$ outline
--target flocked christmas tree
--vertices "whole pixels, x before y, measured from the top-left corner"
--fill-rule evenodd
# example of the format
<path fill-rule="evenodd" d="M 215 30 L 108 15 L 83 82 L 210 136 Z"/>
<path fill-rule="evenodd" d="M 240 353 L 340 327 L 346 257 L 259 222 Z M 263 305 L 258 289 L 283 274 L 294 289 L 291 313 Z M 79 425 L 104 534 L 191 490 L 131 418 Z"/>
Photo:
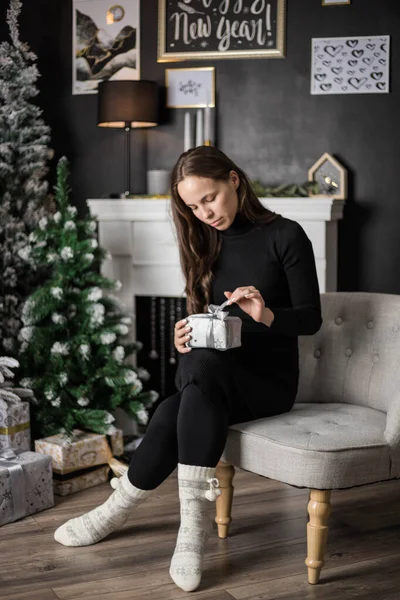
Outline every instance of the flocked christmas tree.
<path fill-rule="evenodd" d="M 19 367 L 19 362 L 15 359 L 11 357 L 0 357 L 0 409 L 6 411 L 8 407 L 7 404 L 19 404 L 23 400 L 32 399 L 33 393 L 32 391 L 25 388 L 16 388 L 10 380 L 14 378 L 14 372 L 11 370 Z"/>
<path fill-rule="evenodd" d="M 148 418 L 147 409 L 157 400 L 158 394 L 154 391 L 143 391 L 142 380 L 149 379 L 146 369 L 136 369 L 124 360 L 141 347 L 139 343 L 121 343 L 120 338 L 128 335 L 131 318 L 125 314 L 118 300 L 110 292 L 121 285 L 101 275 L 99 271 L 107 252 L 99 247 L 95 237 L 96 223 L 90 216 L 79 220 L 76 209 L 69 204 L 68 167 L 66 159 L 62 158 L 58 164 L 55 197 L 56 212 L 51 216 L 42 218 L 36 231 L 31 237 L 31 244 L 23 250 L 29 264 L 37 266 L 51 265 L 50 278 L 27 299 L 22 316 L 25 325 L 20 334 L 22 343 L 20 357 L 23 386 L 33 389 L 36 403 L 33 409 L 33 436 L 37 438 L 64 430 L 68 436 L 75 426 L 101 433 L 111 432 L 112 412 L 119 406 L 140 423 L 146 423 Z"/>
<path fill-rule="evenodd" d="M 0 353 L 18 355 L 18 331 L 22 325 L 20 318 L 22 305 L 29 293 L 36 287 L 39 275 L 20 255 L 20 250 L 27 244 L 27 236 L 35 229 L 42 214 L 48 187 L 44 177 L 46 173 L 46 161 L 51 152 L 48 147 L 50 131 L 41 117 L 42 110 L 31 101 L 39 93 L 36 84 L 39 75 L 36 63 L 37 58 L 19 38 L 18 19 L 22 5 L 20 0 L 11 0 L 7 16 L 11 41 L 0 43 L 0 273 Z"/>

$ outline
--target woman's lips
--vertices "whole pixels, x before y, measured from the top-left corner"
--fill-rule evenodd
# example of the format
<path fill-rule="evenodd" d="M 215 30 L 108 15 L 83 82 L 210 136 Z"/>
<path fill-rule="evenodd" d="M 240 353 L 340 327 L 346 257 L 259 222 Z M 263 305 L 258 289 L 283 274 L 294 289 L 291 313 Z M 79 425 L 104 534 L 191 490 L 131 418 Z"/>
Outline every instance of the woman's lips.
<path fill-rule="evenodd" d="M 220 218 L 214 222 L 209 224 L 212 226 L 216 226 L 221 221 L 222 217 Z"/>

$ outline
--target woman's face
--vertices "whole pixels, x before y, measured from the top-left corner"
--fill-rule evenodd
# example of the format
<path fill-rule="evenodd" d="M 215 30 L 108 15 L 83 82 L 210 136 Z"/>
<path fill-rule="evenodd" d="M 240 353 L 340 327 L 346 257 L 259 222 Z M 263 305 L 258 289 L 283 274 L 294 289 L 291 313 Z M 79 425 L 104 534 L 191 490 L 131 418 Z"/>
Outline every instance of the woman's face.
<path fill-rule="evenodd" d="M 238 200 L 237 189 L 239 185 L 239 176 L 235 171 L 231 171 L 227 181 L 213 180 L 214 179 L 195 176 L 186 176 L 177 186 L 178 192 L 185 204 L 192 210 L 194 215 L 200 220 L 206 224 L 214 227 L 219 230 L 225 230 L 232 224 L 238 209 Z"/>

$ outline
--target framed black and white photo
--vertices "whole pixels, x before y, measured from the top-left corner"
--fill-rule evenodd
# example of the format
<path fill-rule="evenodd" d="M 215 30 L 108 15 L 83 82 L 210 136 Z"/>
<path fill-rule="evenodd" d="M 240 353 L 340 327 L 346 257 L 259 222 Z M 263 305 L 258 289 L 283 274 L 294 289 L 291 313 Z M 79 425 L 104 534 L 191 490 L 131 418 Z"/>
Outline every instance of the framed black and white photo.
<path fill-rule="evenodd" d="M 196 59 L 257 58 L 283 58 L 285 49 L 285 12 L 286 0 L 159 0 L 158 41 L 158 62 L 171 62 Z"/>
<path fill-rule="evenodd" d="M 199 68 L 188 68 L 166 69 L 165 81 L 166 85 L 167 97 L 166 103 L 168 108 L 201 108 L 209 106 L 211 108 L 215 107 L 215 67 L 201 67 Z"/>
<path fill-rule="evenodd" d="M 114 79 L 140 79 L 140 0 L 125 0 L 115 3 L 111 0 L 73 0 L 73 94 L 81 94 L 96 93 L 99 81 Z"/>
<path fill-rule="evenodd" d="M 338 94 L 356 94 L 389 93 L 389 62 L 390 36 L 384 35 L 382 36 L 374 36 L 322 38 L 312 38 L 311 94 L 315 95 Z"/>

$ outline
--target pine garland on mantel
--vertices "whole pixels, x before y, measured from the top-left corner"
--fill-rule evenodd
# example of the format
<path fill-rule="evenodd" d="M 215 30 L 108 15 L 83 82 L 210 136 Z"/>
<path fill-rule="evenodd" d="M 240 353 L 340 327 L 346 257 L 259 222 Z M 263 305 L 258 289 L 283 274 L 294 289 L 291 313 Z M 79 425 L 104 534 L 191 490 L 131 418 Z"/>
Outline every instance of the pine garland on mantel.
<path fill-rule="evenodd" d="M 309 197 L 310 193 L 313 195 L 320 193 L 320 188 L 318 182 L 306 182 L 300 185 L 296 184 L 283 184 L 276 186 L 263 186 L 259 180 L 254 180 L 252 183 L 253 188 L 257 196 L 261 198 L 272 197 Z"/>

